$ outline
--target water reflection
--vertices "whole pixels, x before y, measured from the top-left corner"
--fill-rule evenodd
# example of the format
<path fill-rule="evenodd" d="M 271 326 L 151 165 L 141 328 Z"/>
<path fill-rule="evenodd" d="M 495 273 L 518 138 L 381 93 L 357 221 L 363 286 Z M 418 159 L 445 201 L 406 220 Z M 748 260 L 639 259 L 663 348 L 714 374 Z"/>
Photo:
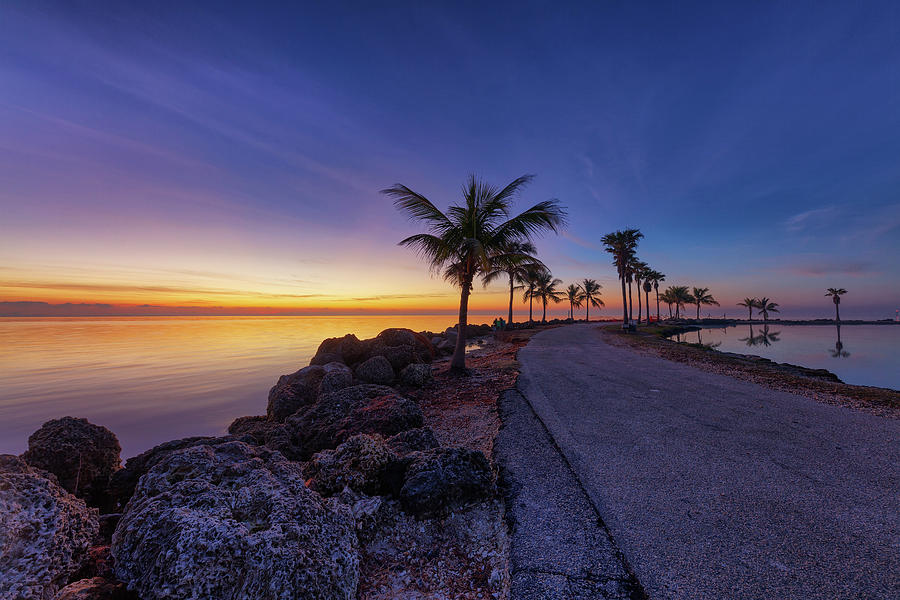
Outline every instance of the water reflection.
<path fill-rule="evenodd" d="M 850 356 L 850 353 L 843 349 L 843 344 L 841 340 L 841 328 L 840 324 L 836 324 L 837 336 L 837 340 L 834 349 L 830 349 L 829 351 L 832 358 L 845 358 Z"/>
<path fill-rule="evenodd" d="M 740 338 L 739 341 L 744 342 L 748 347 L 759 346 L 769 347 L 774 343 L 780 341 L 780 331 L 774 331 L 770 332 L 768 325 L 764 325 L 763 330 L 759 335 L 754 335 L 754 330 L 752 325 L 750 325 L 748 337 Z"/>

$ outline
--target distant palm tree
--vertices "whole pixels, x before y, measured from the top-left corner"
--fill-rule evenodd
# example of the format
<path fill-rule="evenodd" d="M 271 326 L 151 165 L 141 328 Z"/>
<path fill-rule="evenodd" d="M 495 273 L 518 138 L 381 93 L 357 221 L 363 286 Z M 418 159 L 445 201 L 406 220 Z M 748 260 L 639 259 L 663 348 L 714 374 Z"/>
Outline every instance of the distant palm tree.
<path fill-rule="evenodd" d="M 828 296 L 832 297 L 833 302 L 835 306 L 836 314 L 836 321 L 840 323 L 839 308 L 840 302 L 841 300 L 840 296 L 847 293 L 847 290 L 843 288 L 828 288 L 825 296 L 828 297 Z"/>
<path fill-rule="evenodd" d="M 591 306 L 599 309 L 601 307 L 606 305 L 600 297 L 600 290 L 602 286 L 593 279 L 584 279 L 581 283 L 584 301 L 586 308 L 586 321 L 589 321 L 589 310 Z"/>
<path fill-rule="evenodd" d="M 672 307 L 675 302 L 671 287 L 668 287 L 660 296 L 659 294 L 659 299 L 668 305 L 669 319 L 673 319 L 673 314 Z"/>
<path fill-rule="evenodd" d="M 764 322 L 768 323 L 767 322 L 768 318 L 768 313 L 772 312 L 776 313 L 779 312 L 778 308 L 778 304 L 770 301 L 767 297 L 763 297 L 758 300 L 757 308 L 764 318 Z"/>
<path fill-rule="evenodd" d="M 694 287 L 692 291 L 693 301 L 697 307 L 697 320 L 700 320 L 700 313 L 701 305 L 712 306 L 710 305 L 720 306 L 719 302 L 715 300 L 713 296 L 709 294 L 709 288 L 700 288 Z"/>
<path fill-rule="evenodd" d="M 566 290 L 566 297 L 570 305 L 570 309 L 569 318 L 574 320 L 574 308 L 581 308 L 584 298 L 584 293 L 580 285 L 574 284 L 570 284 Z"/>
<path fill-rule="evenodd" d="M 534 256 L 536 249 L 532 242 L 518 240 L 514 240 L 500 251 L 495 254 L 491 261 L 491 269 L 483 274 L 482 278 L 485 287 L 502 276 L 508 277 L 509 287 L 508 324 L 513 324 L 513 302 L 515 289 L 521 289 L 523 281 L 526 279 L 529 267 L 536 266 L 543 267 L 542 263 Z"/>
<path fill-rule="evenodd" d="M 530 182 L 533 176 L 525 175 L 514 180 L 501 190 L 470 176 L 463 192 L 463 202 L 442 212 L 428 199 L 399 183 L 381 192 L 394 199 L 394 205 L 411 219 L 423 222 L 429 231 L 404 238 L 399 244 L 413 248 L 428 262 L 433 271 L 443 271 L 443 277 L 461 289 L 457 341 L 451 364 L 451 370 L 465 372 L 465 334 L 467 322 L 468 301 L 475 278 L 491 270 L 491 257 L 496 259 L 513 241 L 528 241 L 534 236 L 547 231 L 557 232 L 564 223 L 566 215 L 565 209 L 555 199 L 540 202 L 514 217 L 509 217 L 513 200 L 520 189 Z"/>
<path fill-rule="evenodd" d="M 736 305 L 748 308 L 749 316 L 749 320 L 752 321 L 752 312 L 755 307 L 756 309 L 759 302 L 757 298 L 746 298 L 741 302 Z"/>
<path fill-rule="evenodd" d="M 670 286 L 672 302 L 675 306 L 676 309 L 675 318 L 680 319 L 681 311 L 687 304 L 694 304 L 694 299 L 687 286 Z"/>
<path fill-rule="evenodd" d="M 633 258 L 638 242 L 644 235 L 637 229 L 625 229 L 606 234 L 601 240 L 607 252 L 613 255 L 613 263 L 616 267 L 618 276 L 621 282 L 623 302 L 623 325 L 627 325 L 629 320 L 629 310 L 626 292 L 626 279 L 628 278 L 629 266 Z"/>
<path fill-rule="evenodd" d="M 553 277 L 549 272 L 544 272 L 539 276 L 536 287 L 533 294 L 542 301 L 543 309 L 542 322 L 546 324 L 546 311 L 548 302 L 559 303 L 563 298 L 563 292 L 557 289 L 557 286 L 562 285 L 562 280 Z"/>
<path fill-rule="evenodd" d="M 659 283 L 665 280 L 665 275 L 658 271 L 651 269 L 649 275 L 648 280 L 652 282 L 653 288 L 655 290 L 656 298 L 657 312 L 657 323 L 660 319 L 660 315 L 659 306 L 660 300 L 659 287 Z"/>
<path fill-rule="evenodd" d="M 649 292 L 653 289 L 653 285 L 650 279 L 645 279 L 643 285 L 645 293 L 645 304 L 647 308 L 646 313 L 646 317 L 647 325 L 649 325 L 651 316 L 650 314 L 649 299 Z"/>

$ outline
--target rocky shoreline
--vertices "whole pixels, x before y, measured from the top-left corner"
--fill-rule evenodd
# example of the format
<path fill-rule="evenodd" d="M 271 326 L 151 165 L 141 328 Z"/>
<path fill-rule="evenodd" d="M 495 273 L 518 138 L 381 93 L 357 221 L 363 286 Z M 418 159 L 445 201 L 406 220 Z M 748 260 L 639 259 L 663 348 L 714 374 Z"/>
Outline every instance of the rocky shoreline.
<path fill-rule="evenodd" d="M 279 379 L 269 393 L 265 415 L 236 418 L 224 436 L 186 438 L 163 443 L 121 464 L 119 442 L 109 429 L 69 416 L 47 422 L 29 438 L 28 450 L 20 456 L 0 455 L 0 598 L 49 600 L 274 597 L 330 599 L 381 598 L 506 598 L 509 586 L 507 533 L 490 448 L 499 426 L 496 398 L 516 381 L 515 352 L 528 338 L 509 333 L 505 342 L 488 337 L 490 326 L 469 326 L 467 338 L 484 339 L 485 348 L 472 353 L 470 377 L 452 376 L 445 358 L 456 342 L 453 329 L 441 334 L 389 328 L 370 340 L 359 340 L 352 334 L 323 341 L 309 365 Z"/>
<path fill-rule="evenodd" d="M 801 395 L 823 403 L 843 406 L 890 418 L 900 418 L 900 391 L 884 388 L 848 384 L 841 381 L 835 374 L 823 369 L 814 369 L 787 363 L 778 363 L 759 356 L 723 352 L 706 347 L 679 343 L 667 338 L 675 333 L 696 330 L 696 326 L 688 324 L 680 325 L 647 326 L 631 334 L 625 334 L 616 326 L 598 328 L 598 332 L 610 343 L 627 346 L 639 351 L 652 353 L 663 358 L 693 365 L 701 369 L 755 382 L 769 388 Z"/>

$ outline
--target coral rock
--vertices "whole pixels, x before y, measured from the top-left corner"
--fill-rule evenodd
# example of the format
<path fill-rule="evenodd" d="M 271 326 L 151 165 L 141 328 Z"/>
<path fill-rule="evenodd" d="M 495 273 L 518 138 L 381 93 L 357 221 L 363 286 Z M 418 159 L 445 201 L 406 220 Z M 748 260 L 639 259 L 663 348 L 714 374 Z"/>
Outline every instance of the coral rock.
<path fill-rule="evenodd" d="M 482 452 L 459 448 L 441 448 L 409 455 L 410 460 L 400 494 L 400 499 L 405 509 L 416 514 L 436 514 L 465 505 L 471 502 L 485 500 L 493 494 L 493 479 L 490 465 Z"/>
<path fill-rule="evenodd" d="M 358 577 L 357 541 L 350 509 L 332 500 L 326 500 L 305 486 L 300 465 L 289 461 L 280 454 L 235 441 L 214 446 L 197 445 L 170 454 L 142 477 L 114 535 L 112 547 L 117 576 L 144 599 L 283 598 L 318 600 L 355 599 Z"/>
<path fill-rule="evenodd" d="M 350 438 L 333 450 L 325 450 L 314 455 L 306 467 L 304 473 L 309 479 L 308 484 L 310 488 L 324 495 L 328 496 L 341 492 L 346 486 L 356 492 L 375 496 L 391 486 L 387 479 L 392 468 L 397 462 L 397 456 L 380 440 L 367 435 L 358 435 Z"/>
<path fill-rule="evenodd" d="M 395 378 L 394 370 L 388 359 L 383 356 L 378 355 L 368 359 L 357 366 L 355 372 L 357 377 L 361 380 L 367 383 L 386 385 L 391 383 Z"/>

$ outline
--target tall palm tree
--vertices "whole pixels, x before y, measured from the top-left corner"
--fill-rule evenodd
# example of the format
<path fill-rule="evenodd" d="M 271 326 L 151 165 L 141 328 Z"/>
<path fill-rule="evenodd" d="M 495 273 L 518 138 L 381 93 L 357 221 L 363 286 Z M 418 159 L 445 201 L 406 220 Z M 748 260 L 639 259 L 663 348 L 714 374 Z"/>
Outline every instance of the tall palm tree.
<path fill-rule="evenodd" d="M 671 291 L 672 302 L 675 306 L 676 310 L 675 316 L 676 320 L 680 318 L 681 310 L 688 304 L 692 304 L 694 300 L 687 286 L 670 286 L 667 291 Z"/>
<path fill-rule="evenodd" d="M 601 307 L 606 305 L 600 297 L 600 290 L 602 286 L 594 280 L 585 278 L 581 283 L 582 290 L 586 308 L 586 321 L 589 321 L 589 310 L 591 306 L 599 309 Z"/>
<path fill-rule="evenodd" d="M 492 257 L 495 261 L 513 241 L 530 241 L 532 237 L 547 231 L 557 232 L 564 223 L 566 215 L 565 209 L 554 199 L 540 202 L 514 217 L 509 217 L 513 201 L 520 189 L 530 182 L 533 176 L 525 175 L 514 180 L 500 190 L 471 176 L 463 189 L 463 203 L 449 207 L 445 214 L 426 198 L 401 183 L 381 191 L 394 200 L 394 205 L 411 219 L 423 222 L 427 227 L 427 232 L 413 235 L 400 241 L 399 245 L 411 247 L 426 260 L 433 271 L 442 271 L 443 277 L 461 289 L 457 341 L 451 364 L 453 371 L 465 371 L 465 335 L 469 297 L 475 277 L 491 270 Z"/>
<path fill-rule="evenodd" d="M 584 293 L 580 285 L 574 284 L 570 284 L 566 290 L 566 297 L 570 305 L 570 309 L 569 318 L 574 320 L 574 309 L 582 306 L 584 298 Z"/>
<path fill-rule="evenodd" d="M 642 285 L 646 272 L 649 271 L 649 265 L 645 262 L 635 259 L 633 266 L 633 276 L 636 284 L 639 308 L 639 312 L 637 321 L 639 325 L 642 318 L 642 304 L 641 297 Z"/>
<path fill-rule="evenodd" d="M 674 303 L 674 297 L 672 293 L 672 289 L 671 287 L 664 290 L 663 294 L 659 295 L 659 299 L 668 305 L 669 319 L 673 318 L 673 314 L 672 307 Z"/>
<path fill-rule="evenodd" d="M 832 297 L 833 302 L 835 306 L 836 314 L 836 322 L 840 322 L 839 310 L 840 300 L 841 302 L 840 296 L 847 293 L 847 290 L 843 288 L 828 288 L 825 296 L 828 297 L 828 296 Z"/>
<path fill-rule="evenodd" d="M 621 283 L 623 302 L 623 325 L 627 326 L 629 319 L 628 303 L 626 293 L 626 280 L 628 276 L 629 266 L 633 258 L 638 242 L 644 235 L 637 229 L 627 229 L 605 234 L 600 241 L 606 246 L 605 250 L 613 256 L 613 263 L 617 269 L 617 273 Z"/>
<path fill-rule="evenodd" d="M 660 301 L 659 287 L 659 283 L 665 280 L 665 275 L 662 273 L 651 268 L 646 276 L 647 281 L 651 282 L 656 295 L 657 315 L 657 323 L 660 319 L 659 305 Z M 649 304 L 648 306 L 648 324 L 649 322 Z"/>
<path fill-rule="evenodd" d="M 513 324 L 513 305 L 514 293 L 516 289 L 521 289 L 521 283 L 526 278 L 529 266 L 544 266 L 534 255 L 536 251 L 535 245 L 528 241 L 515 240 L 493 256 L 491 262 L 491 269 L 483 274 L 482 279 L 485 287 L 497 279 L 504 276 L 508 277 L 509 289 L 508 323 Z"/>
<path fill-rule="evenodd" d="M 758 300 L 757 308 L 764 318 L 764 322 L 767 323 L 768 317 L 768 313 L 773 312 L 779 312 L 778 308 L 778 304 L 770 301 L 767 297 L 763 297 Z"/>
<path fill-rule="evenodd" d="M 548 302 L 559 303 L 563 298 L 563 292 L 556 287 L 564 283 L 559 279 L 553 278 L 549 271 L 546 271 L 539 276 L 535 291 L 535 295 L 541 299 L 543 308 L 542 322 L 546 324 L 546 311 Z"/>
<path fill-rule="evenodd" d="M 741 302 L 736 305 L 748 308 L 749 317 L 749 321 L 752 321 L 752 313 L 753 309 L 757 307 L 759 300 L 756 298 L 746 298 Z"/>
<path fill-rule="evenodd" d="M 693 301 L 697 307 L 697 319 L 699 322 L 701 305 L 713 306 L 711 305 L 720 306 L 719 302 L 715 300 L 713 296 L 709 294 L 709 288 L 700 288 L 694 287 L 692 290 Z"/>

